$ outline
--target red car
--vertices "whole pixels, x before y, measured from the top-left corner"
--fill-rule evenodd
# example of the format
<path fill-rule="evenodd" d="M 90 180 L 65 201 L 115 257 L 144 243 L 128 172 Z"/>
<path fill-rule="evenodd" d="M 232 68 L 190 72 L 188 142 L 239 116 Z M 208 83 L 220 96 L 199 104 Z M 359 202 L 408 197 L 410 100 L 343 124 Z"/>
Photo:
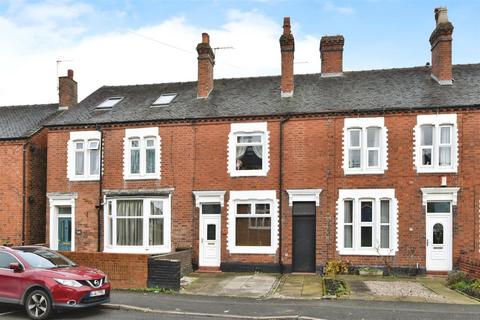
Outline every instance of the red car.
<path fill-rule="evenodd" d="M 24 305 L 27 313 L 32 319 L 46 319 L 55 310 L 82 308 L 96 306 L 103 303 L 109 302 L 110 291 L 111 287 L 106 275 L 102 272 L 96 269 L 78 266 L 72 261 L 58 253 L 44 247 L 34 246 L 29 246 L 9 248 L 0 246 L 0 302 Z"/>

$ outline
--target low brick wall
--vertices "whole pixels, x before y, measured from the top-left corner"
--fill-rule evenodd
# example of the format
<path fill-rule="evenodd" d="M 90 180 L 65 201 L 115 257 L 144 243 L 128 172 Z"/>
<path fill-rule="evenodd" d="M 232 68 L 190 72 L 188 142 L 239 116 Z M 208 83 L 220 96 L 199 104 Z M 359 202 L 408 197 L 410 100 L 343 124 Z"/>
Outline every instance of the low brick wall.
<path fill-rule="evenodd" d="M 472 277 L 480 279 L 480 257 L 461 257 L 458 261 L 458 269 L 461 271 L 468 273 Z"/>
<path fill-rule="evenodd" d="M 149 255 L 145 254 L 121 254 L 96 252 L 92 253 L 78 252 L 60 252 L 64 255 L 68 257 L 80 265 L 97 268 L 101 270 L 107 274 L 113 288 L 118 289 L 139 288 L 143 288 L 147 287 L 148 267 L 148 261 Z"/>
<path fill-rule="evenodd" d="M 180 281 L 181 277 L 193 271 L 192 264 L 192 250 L 185 250 L 166 254 L 151 256 L 148 261 L 148 276 L 147 285 L 151 288 L 160 288 L 178 290 L 180 289 Z"/>
<path fill-rule="evenodd" d="M 183 276 L 193 272 L 192 259 L 192 250 L 190 249 L 186 249 L 188 250 L 184 250 L 166 254 L 162 254 L 153 256 L 151 258 L 157 259 L 170 260 L 178 260 L 180 263 L 181 272 L 181 276 Z"/>

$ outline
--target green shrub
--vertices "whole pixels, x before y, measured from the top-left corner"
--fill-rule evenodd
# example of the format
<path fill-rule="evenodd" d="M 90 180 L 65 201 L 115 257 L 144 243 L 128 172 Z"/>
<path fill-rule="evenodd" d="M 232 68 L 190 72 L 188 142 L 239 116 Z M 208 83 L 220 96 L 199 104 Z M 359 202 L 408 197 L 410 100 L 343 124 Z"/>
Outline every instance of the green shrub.
<path fill-rule="evenodd" d="M 325 274 L 330 276 L 334 276 L 338 274 L 348 274 L 350 269 L 350 263 L 339 259 L 340 260 L 331 260 L 327 261 L 325 270 Z"/>
<path fill-rule="evenodd" d="M 449 272 L 447 280 L 447 286 L 451 287 L 457 283 L 460 282 L 467 282 L 470 280 L 467 274 L 461 271 L 452 271 L 450 272 Z"/>

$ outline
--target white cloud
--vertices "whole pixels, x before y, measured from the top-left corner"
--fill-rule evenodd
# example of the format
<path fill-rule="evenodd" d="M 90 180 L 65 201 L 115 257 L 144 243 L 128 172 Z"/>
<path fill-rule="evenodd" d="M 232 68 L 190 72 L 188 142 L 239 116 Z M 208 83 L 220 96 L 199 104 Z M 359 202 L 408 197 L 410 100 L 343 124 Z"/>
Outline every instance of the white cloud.
<path fill-rule="evenodd" d="M 196 80 L 197 74 L 196 44 L 200 41 L 202 32 L 209 32 L 212 47 L 222 47 L 231 46 L 235 49 L 216 50 L 215 78 L 245 77 L 280 74 L 280 52 L 278 39 L 282 31 L 282 21 L 273 21 L 255 10 L 246 12 L 234 10 L 227 12 L 227 22 L 217 28 L 206 30 L 200 26 L 192 25 L 183 17 L 172 17 L 155 25 L 124 31 L 115 30 L 109 33 L 86 35 L 84 31 L 88 26 L 81 22 L 86 15 L 94 14 L 92 8 L 79 2 L 64 1 L 46 1 L 33 7 L 17 1 L 12 2 L 11 8 L 5 16 L 0 16 L 0 43 L 9 43 L 8 48 L 0 50 L 0 69 L 2 73 L 0 80 L 0 105 L 57 102 L 57 82 L 56 59 L 69 60 L 60 64 L 59 74 L 64 76 L 67 68 L 73 68 L 79 85 L 79 94 L 81 99 L 103 85 L 122 85 Z M 295 73 L 320 72 L 320 61 L 318 49 L 319 39 L 296 32 L 296 25 L 294 20 L 293 30 L 296 41 L 295 60 L 299 62 L 295 66 Z M 53 3 L 59 6 L 48 10 Z"/>
<path fill-rule="evenodd" d="M 355 10 L 351 7 L 338 6 L 332 1 L 326 1 L 324 4 L 323 9 L 328 12 L 333 12 L 345 15 L 349 15 L 354 14 Z"/>

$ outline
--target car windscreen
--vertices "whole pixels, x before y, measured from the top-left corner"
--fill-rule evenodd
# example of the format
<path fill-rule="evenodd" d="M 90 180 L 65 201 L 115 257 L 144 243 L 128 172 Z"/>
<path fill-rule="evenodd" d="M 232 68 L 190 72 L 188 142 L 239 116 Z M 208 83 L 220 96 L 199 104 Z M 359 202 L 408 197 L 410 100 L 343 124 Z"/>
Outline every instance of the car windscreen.
<path fill-rule="evenodd" d="M 63 256 L 53 251 L 41 249 L 37 249 L 35 250 L 19 250 L 18 253 L 32 268 L 42 268 L 46 269 L 76 266 L 74 262 Z"/>

